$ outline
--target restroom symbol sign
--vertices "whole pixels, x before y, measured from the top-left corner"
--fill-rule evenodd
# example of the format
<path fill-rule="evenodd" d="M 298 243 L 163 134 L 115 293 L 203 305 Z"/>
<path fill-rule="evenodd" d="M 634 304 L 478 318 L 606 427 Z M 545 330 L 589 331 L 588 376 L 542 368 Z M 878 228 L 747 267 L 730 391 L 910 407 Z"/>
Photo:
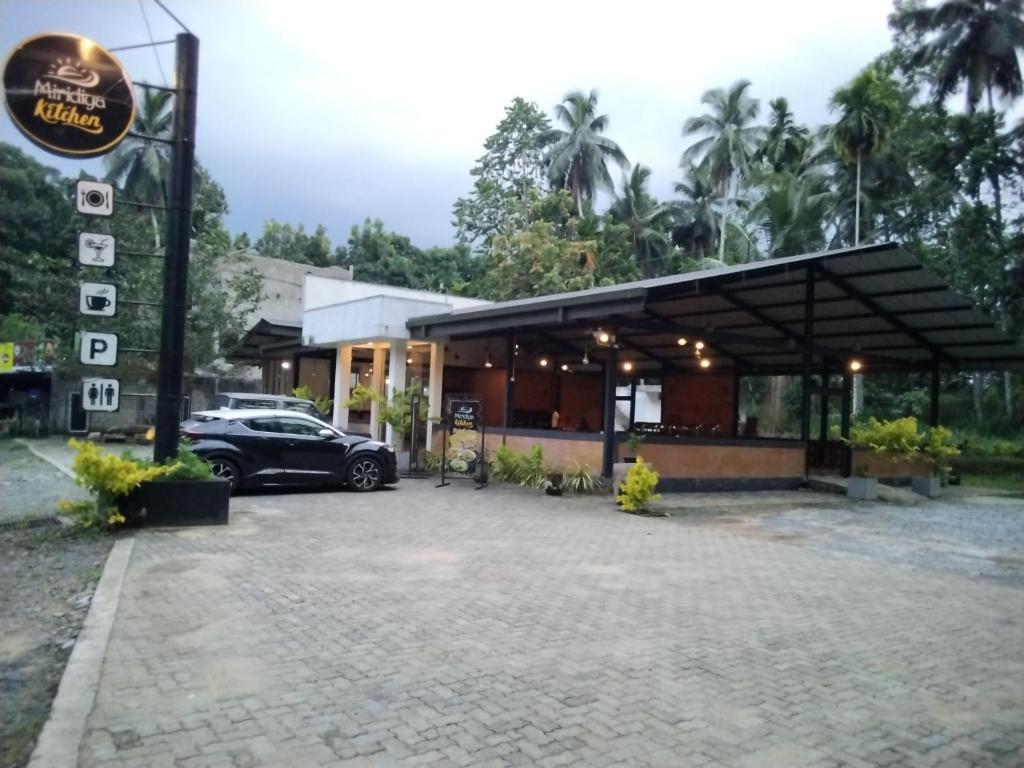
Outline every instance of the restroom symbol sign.
<path fill-rule="evenodd" d="M 118 338 L 116 334 L 89 332 L 83 332 L 81 336 L 80 363 L 88 365 L 114 366 L 117 362 L 117 354 Z"/>
<path fill-rule="evenodd" d="M 81 264 L 87 266 L 110 267 L 114 266 L 116 241 L 113 236 L 99 233 L 83 232 L 79 234 L 78 247 L 78 259 Z"/>
<path fill-rule="evenodd" d="M 80 286 L 80 313 L 90 315 L 111 317 L 115 315 L 116 311 L 117 288 L 114 284 L 83 282 Z"/>
<path fill-rule="evenodd" d="M 83 409 L 87 411 L 103 411 L 111 412 L 119 410 L 119 383 L 118 379 L 94 378 L 82 380 L 82 401 Z"/>

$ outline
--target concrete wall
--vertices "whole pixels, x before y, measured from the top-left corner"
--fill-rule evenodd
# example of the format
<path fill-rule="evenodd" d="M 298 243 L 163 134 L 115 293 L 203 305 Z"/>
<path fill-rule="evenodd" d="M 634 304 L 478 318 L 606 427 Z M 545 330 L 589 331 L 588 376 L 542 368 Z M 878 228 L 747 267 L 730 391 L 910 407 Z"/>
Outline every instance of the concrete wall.
<path fill-rule="evenodd" d="M 305 280 L 304 295 L 304 309 L 307 310 L 377 296 L 387 296 L 415 301 L 424 301 L 445 304 L 454 309 L 473 307 L 491 303 L 484 300 L 372 283 L 361 282 L 357 280 L 338 280 L 311 273 Z"/>

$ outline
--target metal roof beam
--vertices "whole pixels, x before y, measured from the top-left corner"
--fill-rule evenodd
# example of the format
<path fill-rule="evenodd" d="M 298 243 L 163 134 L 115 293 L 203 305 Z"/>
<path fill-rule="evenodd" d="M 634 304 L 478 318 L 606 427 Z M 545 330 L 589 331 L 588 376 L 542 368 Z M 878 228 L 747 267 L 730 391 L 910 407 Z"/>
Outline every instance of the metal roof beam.
<path fill-rule="evenodd" d="M 933 357 L 944 360 L 954 367 L 958 365 L 957 361 L 940 346 L 933 343 L 929 339 L 888 310 L 880 305 L 875 299 L 858 290 L 842 277 L 831 272 L 823 265 L 815 266 L 827 280 L 898 330 L 904 333 L 928 349 Z"/>

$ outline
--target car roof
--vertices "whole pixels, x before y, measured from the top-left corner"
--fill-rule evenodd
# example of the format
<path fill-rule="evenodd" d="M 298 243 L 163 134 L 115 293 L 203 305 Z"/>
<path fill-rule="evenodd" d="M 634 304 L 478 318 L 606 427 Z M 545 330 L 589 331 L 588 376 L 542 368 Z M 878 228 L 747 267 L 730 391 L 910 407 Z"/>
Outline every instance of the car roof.
<path fill-rule="evenodd" d="M 238 419 L 280 417 L 299 418 L 319 424 L 327 424 L 321 420 L 302 412 L 288 409 L 249 408 L 251 409 L 227 409 L 198 411 L 191 415 L 227 419 Z"/>
<path fill-rule="evenodd" d="M 280 400 L 285 402 L 312 403 L 312 401 L 291 396 L 271 394 L 219 392 L 215 394 L 241 400 L 250 399 L 254 400 L 261 399 L 269 399 Z"/>

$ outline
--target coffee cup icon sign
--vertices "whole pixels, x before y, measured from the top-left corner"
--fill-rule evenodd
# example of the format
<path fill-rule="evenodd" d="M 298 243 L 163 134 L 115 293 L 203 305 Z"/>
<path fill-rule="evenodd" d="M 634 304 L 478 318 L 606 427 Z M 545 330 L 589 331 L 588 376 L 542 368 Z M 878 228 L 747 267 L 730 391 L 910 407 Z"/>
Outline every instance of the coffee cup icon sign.
<path fill-rule="evenodd" d="M 92 310 L 97 311 L 101 311 L 107 308 L 111 304 L 111 300 L 105 296 L 101 295 L 87 295 L 86 300 L 88 307 Z"/>

